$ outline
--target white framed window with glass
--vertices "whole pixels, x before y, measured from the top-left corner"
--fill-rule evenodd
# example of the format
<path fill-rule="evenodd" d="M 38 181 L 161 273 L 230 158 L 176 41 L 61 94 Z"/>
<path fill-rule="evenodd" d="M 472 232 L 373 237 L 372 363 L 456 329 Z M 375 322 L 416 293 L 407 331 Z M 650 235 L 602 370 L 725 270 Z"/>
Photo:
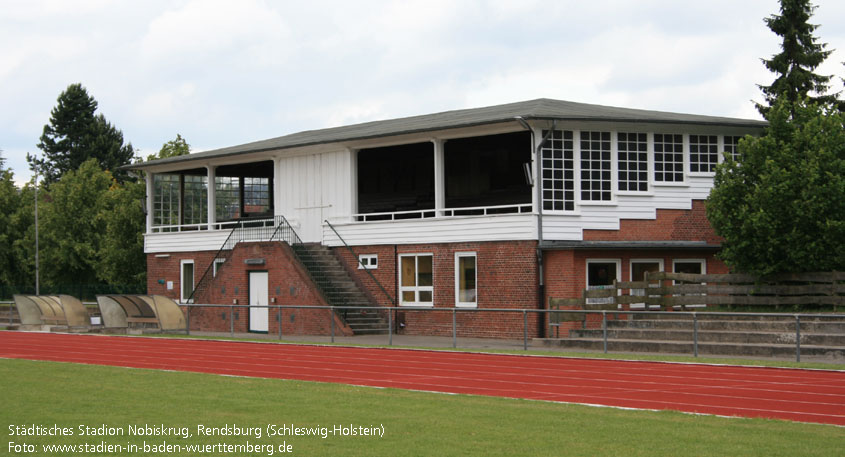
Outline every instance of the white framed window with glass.
<path fill-rule="evenodd" d="M 476 252 L 455 252 L 455 307 L 477 307 L 478 302 L 477 263 L 477 256 Z"/>
<path fill-rule="evenodd" d="M 429 253 L 422 253 L 418 254 L 399 254 L 399 294 L 401 306 L 433 306 L 433 254 Z"/>

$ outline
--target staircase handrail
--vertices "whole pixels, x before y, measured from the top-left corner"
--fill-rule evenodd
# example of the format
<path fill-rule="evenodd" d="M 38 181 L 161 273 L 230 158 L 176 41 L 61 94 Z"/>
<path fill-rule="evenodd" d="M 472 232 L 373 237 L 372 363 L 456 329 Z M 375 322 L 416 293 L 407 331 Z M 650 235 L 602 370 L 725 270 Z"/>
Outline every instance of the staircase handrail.
<path fill-rule="evenodd" d="M 356 260 L 363 271 L 368 274 L 389 300 L 392 305 L 396 305 L 395 299 L 391 295 L 385 288 L 375 277 L 370 271 L 362 262 L 360 258 L 338 232 L 332 224 L 328 220 L 324 220 L 324 221 L 337 237 L 344 245 L 349 251 Z"/>
<path fill-rule="evenodd" d="M 200 279 L 192 289 L 190 296 L 188 297 L 187 302 L 192 303 L 193 298 L 197 290 L 200 289 L 204 282 L 207 278 L 209 273 L 213 270 L 214 264 L 217 258 L 219 258 L 221 253 L 225 250 L 227 245 L 237 229 L 239 225 L 235 225 L 230 232 L 220 249 L 216 252 L 208 266 Z"/>
<path fill-rule="evenodd" d="M 303 244 L 300 238 L 293 227 L 283 215 L 279 215 L 275 217 L 279 222 L 276 227 L 273 233 L 270 237 L 269 241 L 273 241 L 276 237 L 276 236 L 283 227 L 290 230 L 290 240 L 286 239 L 281 236 L 279 238 L 280 241 L 286 241 L 290 246 Z"/>

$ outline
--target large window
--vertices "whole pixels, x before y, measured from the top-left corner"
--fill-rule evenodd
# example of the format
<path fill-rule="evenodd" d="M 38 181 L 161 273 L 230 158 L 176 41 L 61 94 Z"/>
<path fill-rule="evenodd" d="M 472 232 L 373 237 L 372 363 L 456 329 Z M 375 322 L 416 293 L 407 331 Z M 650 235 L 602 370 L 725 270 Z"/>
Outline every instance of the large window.
<path fill-rule="evenodd" d="M 472 252 L 460 252 L 455 254 L 455 266 L 456 276 L 455 280 L 456 286 L 456 306 L 473 307 L 477 306 L 477 260 L 476 253 Z"/>
<path fill-rule="evenodd" d="M 400 268 L 400 305 L 408 305 L 429 306 L 433 305 L 433 255 L 429 254 L 404 254 L 399 256 Z"/>
<path fill-rule="evenodd" d="M 208 218 L 208 199 L 207 176 L 193 175 L 185 175 L 183 178 L 184 199 L 183 197 L 183 224 L 202 224 L 207 222 Z"/>
<path fill-rule="evenodd" d="M 215 179 L 215 209 L 217 221 L 226 221 L 238 219 L 240 216 L 240 186 L 238 177 L 217 176 Z"/>
<path fill-rule="evenodd" d="M 619 132 L 617 143 L 618 173 L 618 191 L 640 192 L 644 192 L 648 191 L 648 142 L 646 133 L 631 133 Z"/>
<path fill-rule="evenodd" d="M 524 164 L 531 162 L 531 135 L 528 131 L 476 137 L 452 139 L 445 142 L 444 146 L 445 208 L 457 208 L 503 206 L 530 204 L 532 200 L 531 187 L 526 181 Z M 516 208 L 501 208 L 498 212 L 517 212 Z M 469 210 L 464 212 L 455 212 L 456 215 L 481 213 Z"/>
<path fill-rule="evenodd" d="M 244 212 L 246 216 L 264 214 L 270 211 L 271 194 L 270 178 L 264 177 L 244 177 L 243 193 L 244 195 Z"/>
<path fill-rule="evenodd" d="M 434 209 L 434 145 L 430 142 L 418 143 L 385 147 L 362 149 L 357 152 L 358 213 L 369 213 L 412 212 L 396 216 L 400 218 L 434 217 L 434 212 L 414 213 L 412 211 Z M 367 216 L 366 220 L 388 219 L 390 216 Z"/>
<path fill-rule="evenodd" d="M 611 149 L 611 136 L 610 132 L 581 131 L 580 136 L 581 178 L 581 200 L 588 201 L 612 201 L 612 183 L 611 174 L 612 170 Z"/>
<path fill-rule="evenodd" d="M 179 188 L 180 176 L 175 174 L 154 174 L 153 211 L 153 225 L 158 226 L 179 225 Z"/>
<path fill-rule="evenodd" d="M 710 173 L 715 172 L 715 168 L 718 162 L 718 140 L 716 135 L 690 135 L 690 173 Z"/>
<path fill-rule="evenodd" d="M 684 158 L 683 135 L 679 134 L 654 134 L 654 176 L 655 182 L 670 183 L 680 183 L 684 181 Z"/>
<path fill-rule="evenodd" d="M 575 207 L 575 190 L 574 167 L 573 131 L 566 131 L 555 130 L 550 133 L 543 130 L 543 137 L 548 137 L 541 150 L 542 158 L 542 173 L 543 209 L 553 211 L 573 211 Z"/>

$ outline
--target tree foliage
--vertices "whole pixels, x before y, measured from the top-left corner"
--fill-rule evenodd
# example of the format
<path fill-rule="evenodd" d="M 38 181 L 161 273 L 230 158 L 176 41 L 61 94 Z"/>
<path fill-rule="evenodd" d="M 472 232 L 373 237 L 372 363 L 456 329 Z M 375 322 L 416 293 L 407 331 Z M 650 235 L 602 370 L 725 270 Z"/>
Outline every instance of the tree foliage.
<path fill-rule="evenodd" d="M 842 243 L 845 238 L 845 115 L 832 107 L 801 102 L 793 104 L 784 99 L 776 102 L 769 113 L 769 124 L 765 136 L 758 138 L 747 136 L 739 143 L 740 161 L 736 162 L 728 158 L 716 169 L 715 184 L 708 200 L 707 211 L 708 217 L 717 234 L 725 238 L 720 256 L 733 270 L 758 274 L 789 272 L 844 270 L 845 266 L 845 252 Z"/>
<path fill-rule="evenodd" d="M 767 25 L 774 33 L 782 38 L 781 51 L 770 59 L 762 59 L 766 68 L 777 75 L 771 86 L 758 85 L 764 94 L 765 104 L 756 103 L 757 108 L 764 117 L 779 98 L 784 97 L 792 104 L 798 103 L 809 97 L 811 101 L 824 104 L 835 103 L 836 95 L 824 95 L 829 90 L 831 76 L 819 75 L 813 72 L 831 53 L 824 43 L 817 43 L 817 38 L 812 34 L 818 26 L 808 22 L 815 8 L 809 0 L 780 0 L 780 15 L 772 15 L 764 19 Z"/>
<path fill-rule="evenodd" d="M 185 155 L 190 154 L 190 146 L 182 136 L 177 133 L 176 139 L 164 143 L 160 150 L 157 154 L 152 154 L 147 156 L 147 161 Z"/>
<path fill-rule="evenodd" d="M 44 158 L 37 158 L 28 154 L 27 159 L 32 167 L 37 167 L 47 185 L 57 182 L 64 173 L 79 168 L 81 164 L 90 159 L 94 158 L 102 169 L 110 170 L 116 178 L 122 181 L 128 176 L 119 167 L 130 163 L 135 151 L 131 144 L 124 144 L 123 134 L 105 119 L 102 114 L 96 114 L 98 104 L 82 85 L 77 83 L 69 86 L 57 99 L 57 104 L 51 112 L 50 124 L 45 125 L 38 146 L 44 153 Z"/>
<path fill-rule="evenodd" d="M 21 194 L 15 185 L 13 172 L 2 167 L 2 160 L 0 160 L 0 284 L 10 284 L 18 280 L 18 271 L 14 248 L 14 242 L 22 236 L 14 222 L 14 217 L 21 205 Z"/>

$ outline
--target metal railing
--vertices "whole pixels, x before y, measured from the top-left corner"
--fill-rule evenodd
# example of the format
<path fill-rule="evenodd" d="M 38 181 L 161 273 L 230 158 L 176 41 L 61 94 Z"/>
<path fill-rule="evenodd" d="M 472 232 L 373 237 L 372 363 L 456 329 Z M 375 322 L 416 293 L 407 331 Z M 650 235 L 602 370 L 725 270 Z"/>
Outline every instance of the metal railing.
<path fill-rule="evenodd" d="M 232 250 L 237 243 L 251 241 L 256 242 L 276 240 L 286 242 L 292 245 L 301 244 L 301 240 L 284 216 L 279 215 L 271 218 L 262 217 L 250 218 L 243 218 L 235 222 L 228 236 L 207 267 L 197 283 L 187 301 L 192 302 L 195 296 L 205 292 L 214 278 L 215 263 L 220 267 L 226 263 L 231 255 Z"/>
<path fill-rule="evenodd" d="M 360 258 L 348 244 L 329 221 L 324 221 L 337 237 L 344 245 L 358 263 L 359 267 L 370 277 L 388 299 L 388 302 L 395 305 L 396 303 L 395 299 L 377 279 L 372 273 L 368 267 L 363 264 Z"/>
<path fill-rule="evenodd" d="M 689 318 L 689 330 L 692 337 L 686 342 L 692 345 L 691 355 L 699 358 L 700 332 L 699 326 L 702 316 L 737 316 L 790 318 L 794 325 L 794 357 L 797 362 L 801 362 L 802 355 L 801 351 L 802 339 L 801 324 L 814 319 L 828 319 L 845 322 L 845 314 L 823 314 L 746 313 L 730 312 L 694 312 L 674 311 L 670 312 L 652 311 L 600 311 L 541 309 L 485 308 L 441 308 L 396 306 L 378 308 L 388 313 L 388 345 L 393 345 L 396 319 L 394 315 L 398 312 L 451 313 L 451 340 L 453 348 L 457 348 L 459 335 L 458 314 L 479 313 L 501 313 L 516 314 L 522 324 L 522 350 L 529 350 L 529 320 L 543 316 L 547 324 L 547 335 L 552 335 L 552 329 L 562 321 L 554 315 L 581 314 L 600 317 L 602 353 L 609 353 L 609 342 L 614 340 L 609 336 L 608 321 L 618 320 L 618 315 L 646 315 L 650 316 L 665 315 Z M 277 323 L 283 323 L 283 313 L 298 310 L 332 310 L 328 316 L 335 316 L 339 310 L 350 310 L 367 308 L 358 306 L 268 305 L 264 306 L 183 304 L 186 312 L 186 332 L 190 334 L 190 317 L 191 309 L 200 308 L 221 308 L 229 310 L 229 329 L 231 336 L 235 336 L 234 314 L 236 308 L 248 308 L 252 309 L 267 308 L 269 312 L 275 310 Z M 337 333 L 333 317 L 330 323 L 330 342 L 335 343 Z M 278 339 L 283 339 L 282 325 L 277 325 Z M 840 358 L 845 355 L 845 346 L 835 349 L 841 352 Z M 532 330 L 539 332 L 543 325 L 537 324 Z M 736 354 L 736 358 L 749 357 Z M 488 338 L 491 342 L 496 339 Z"/>
<path fill-rule="evenodd" d="M 533 210 L 533 206 L 530 202 L 525 204 L 517 204 L 471 207 L 449 208 L 432 208 L 416 210 L 384 212 L 357 213 L 352 215 L 353 219 L 360 222 L 381 221 L 387 221 L 430 218 L 483 215 L 501 215 L 525 213 L 531 213 Z"/>

